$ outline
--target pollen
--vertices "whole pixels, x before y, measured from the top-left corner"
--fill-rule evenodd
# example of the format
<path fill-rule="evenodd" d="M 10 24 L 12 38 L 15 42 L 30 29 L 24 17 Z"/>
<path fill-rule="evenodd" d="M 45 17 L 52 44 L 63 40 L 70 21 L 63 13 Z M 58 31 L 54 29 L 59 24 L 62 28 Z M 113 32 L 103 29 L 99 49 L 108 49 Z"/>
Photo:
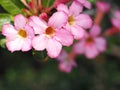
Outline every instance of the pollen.
<path fill-rule="evenodd" d="M 69 15 L 68 20 L 69 25 L 73 25 L 75 21 L 73 17 L 74 16 L 70 16 Z"/>
<path fill-rule="evenodd" d="M 55 32 L 54 28 L 50 27 L 48 27 L 45 32 L 47 36 L 52 37 L 50 36 L 54 36 Z"/>
<path fill-rule="evenodd" d="M 18 33 L 21 37 L 26 38 L 27 36 L 27 34 L 25 30 L 21 29 L 21 31 L 20 29 Z"/>

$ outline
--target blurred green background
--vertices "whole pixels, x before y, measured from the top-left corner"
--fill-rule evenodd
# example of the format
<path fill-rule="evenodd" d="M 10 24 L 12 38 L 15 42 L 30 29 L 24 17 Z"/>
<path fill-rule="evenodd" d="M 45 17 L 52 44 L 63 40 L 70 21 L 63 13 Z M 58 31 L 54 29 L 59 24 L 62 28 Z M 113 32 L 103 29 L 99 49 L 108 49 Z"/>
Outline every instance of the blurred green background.
<path fill-rule="evenodd" d="M 50 59 L 49 60 L 45 62 L 40 58 L 35 55 L 36 56 L 33 56 L 32 51 L 23 53 L 24 52 L 16 52 L 12 53 L 10 52 L 5 48 L 0 47 L 0 90 L 120 90 L 120 59 L 119 55 L 116 54 L 120 52 L 120 51 L 114 53 L 112 52 L 116 50 L 111 49 L 111 45 L 114 46 L 114 44 L 118 48 L 120 48 L 120 35 L 117 35 L 107 38 L 108 42 L 108 47 L 107 51 L 99 56 L 95 59 L 93 60 L 89 60 L 84 57 L 85 56 L 80 56 L 76 57 L 77 67 L 73 69 L 71 73 L 67 74 L 58 70 L 58 63 L 56 60 Z M 101 26 L 105 29 L 111 26 L 109 18 L 110 14 L 108 13 L 105 17 L 104 22 L 106 23 L 102 23 Z M 120 0 L 105 0 L 112 4 L 113 9 L 115 7 L 119 7 Z M 0 6 L 0 13 L 7 13 L 4 9 Z M 94 4 L 95 0 L 91 0 Z M 93 4 L 93 9 L 95 9 L 94 5 Z M 0 37 L 0 38 L 4 38 L 2 37 Z"/>

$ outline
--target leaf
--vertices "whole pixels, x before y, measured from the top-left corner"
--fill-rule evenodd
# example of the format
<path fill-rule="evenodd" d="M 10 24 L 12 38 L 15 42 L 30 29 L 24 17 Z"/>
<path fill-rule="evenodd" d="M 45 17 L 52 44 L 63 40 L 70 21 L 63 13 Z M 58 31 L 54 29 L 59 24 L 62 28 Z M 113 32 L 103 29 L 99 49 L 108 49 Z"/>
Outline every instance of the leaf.
<path fill-rule="evenodd" d="M 0 14 L 0 30 L 1 32 L 2 25 L 7 24 L 5 23 L 10 23 L 11 19 L 11 15 L 7 14 Z"/>
<path fill-rule="evenodd" d="M 10 0 L 0 0 L 0 4 L 6 11 L 12 15 L 16 15 L 17 14 L 22 13 L 22 10 L 15 4 Z"/>
<path fill-rule="evenodd" d="M 1 39 L 0 42 L 0 46 L 3 48 L 5 48 L 6 39 L 4 38 L 5 39 Z"/>
<path fill-rule="evenodd" d="M 46 7 L 48 8 L 49 7 L 53 4 L 54 0 L 42 0 L 42 4 Z"/>

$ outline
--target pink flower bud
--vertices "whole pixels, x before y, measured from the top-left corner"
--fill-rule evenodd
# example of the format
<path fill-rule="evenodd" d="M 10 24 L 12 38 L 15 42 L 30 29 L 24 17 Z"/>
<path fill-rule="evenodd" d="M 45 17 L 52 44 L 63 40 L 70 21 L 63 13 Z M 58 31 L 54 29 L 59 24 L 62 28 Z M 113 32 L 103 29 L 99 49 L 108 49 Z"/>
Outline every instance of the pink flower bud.
<path fill-rule="evenodd" d="M 110 4 L 106 2 L 105 2 L 100 1 L 96 3 L 96 5 L 97 9 L 105 13 L 107 13 L 110 9 Z"/>
<path fill-rule="evenodd" d="M 48 19 L 48 15 L 45 13 L 41 13 L 39 17 L 46 21 Z"/>

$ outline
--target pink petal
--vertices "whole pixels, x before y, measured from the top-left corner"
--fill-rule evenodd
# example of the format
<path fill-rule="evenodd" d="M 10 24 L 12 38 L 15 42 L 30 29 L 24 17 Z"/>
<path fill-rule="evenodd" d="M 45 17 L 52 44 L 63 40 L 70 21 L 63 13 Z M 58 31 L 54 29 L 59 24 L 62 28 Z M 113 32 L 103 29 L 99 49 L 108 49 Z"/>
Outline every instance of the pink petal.
<path fill-rule="evenodd" d="M 106 49 L 106 42 L 105 38 L 99 37 L 100 38 L 95 38 L 95 41 L 96 47 L 100 52 L 104 52 Z"/>
<path fill-rule="evenodd" d="M 50 26 L 53 26 L 55 28 L 60 28 L 67 23 L 67 19 L 68 19 L 67 15 L 63 12 L 57 12 L 53 14 L 50 18 L 48 22 L 49 27 Z"/>
<path fill-rule="evenodd" d="M 114 18 L 119 19 L 120 21 L 120 10 L 116 10 L 114 13 Z"/>
<path fill-rule="evenodd" d="M 55 39 L 61 43 L 62 45 L 69 46 L 73 43 L 73 37 L 69 31 L 62 29 L 58 31 L 57 32 L 55 38 Z"/>
<path fill-rule="evenodd" d="M 75 17 L 76 24 L 84 28 L 85 29 L 87 29 L 91 27 L 92 25 L 92 19 L 86 14 L 79 14 L 79 16 Z"/>
<path fill-rule="evenodd" d="M 47 47 L 46 46 L 48 43 L 47 44 L 48 38 L 44 35 L 41 35 L 34 37 L 32 43 L 34 49 L 37 50 L 43 50 Z"/>
<path fill-rule="evenodd" d="M 81 4 L 83 4 L 87 1 L 85 0 L 74 0 L 76 1 L 80 3 Z"/>
<path fill-rule="evenodd" d="M 83 9 L 83 6 L 78 3 L 74 1 L 69 8 L 70 15 L 76 16 L 79 15 L 80 11 L 81 13 Z"/>
<path fill-rule="evenodd" d="M 109 11 L 110 9 L 110 4 L 106 2 L 102 1 L 98 1 L 96 4 L 96 6 L 98 9 L 99 10 L 105 13 Z"/>
<path fill-rule="evenodd" d="M 74 43 L 73 50 L 76 54 L 83 54 L 85 51 L 85 42 L 83 41 L 81 41 L 79 42 L 75 44 Z"/>
<path fill-rule="evenodd" d="M 85 52 L 86 57 L 90 59 L 91 59 L 95 58 L 98 54 L 99 53 L 96 48 L 94 44 L 90 45 L 86 45 Z"/>
<path fill-rule="evenodd" d="M 32 27 L 28 25 L 27 26 L 26 24 L 25 29 L 27 33 L 27 38 L 32 39 L 34 36 L 34 31 Z"/>
<path fill-rule="evenodd" d="M 7 37 L 15 36 L 17 33 L 17 32 L 12 25 L 8 24 L 4 24 L 6 25 L 3 25 L 2 30 L 2 34 Z"/>
<path fill-rule="evenodd" d="M 113 25 L 114 26 L 119 29 L 120 29 L 120 20 L 112 18 L 111 21 Z"/>
<path fill-rule="evenodd" d="M 97 36 L 101 33 L 101 29 L 99 25 L 93 25 L 91 29 L 90 30 L 90 35 L 94 37 Z"/>
<path fill-rule="evenodd" d="M 34 30 L 35 34 L 40 34 L 44 33 L 46 28 L 47 28 L 47 23 L 40 18 L 36 16 L 32 16 L 29 18 L 29 22 L 28 22 L 30 26 L 32 26 Z"/>
<path fill-rule="evenodd" d="M 72 69 L 72 66 L 70 65 L 66 62 L 61 62 L 60 64 L 59 62 L 59 67 L 60 71 L 68 73 L 70 73 Z"/>
<path fill-rule="evenodd" d="M 60 11 L 65 12 L 68 16 L 69 12 L 68 7 L 64 4 L 60 4 L 57 6 L 57 10 Z"/>
<path fill-rule="evenodd" d="M 27 22 L 26 16 L 25 18 L 22 14 L 19 14 L 15 16 L 14 19 L 14 23 L 15 27 L 17 30 L 22 29 L 23 29 Z"/>
<path fill-rule="evenodd" d="M 68 55 L 66 51 L 64 50 L 62 50 L 60 54 L 56 59 L 61 62 L 62 61 L 64 61 L 67 57 Z"/>
<path fill-rule="evenodd" d="M 92 7 L 90 2 L 86 1 L 84 4 L 85 7 L 89 9 L 91 9 L 91 7 Z"/>
<path fill-rule="evenodd" d="M 49 57 L 54 58 L 58 57 L 59 53 L 60 54 L 62 47 L 62 45 L 60 43 L 53 39 L 49 39 L 47 45 L 46 49 L 48 53 L 47 52 L 48 56 L 51 56 Z"/>
<path fill-rule="evenodd" d="M 82 27 L 75 26 L 73 27 L 71 27 L 71 32 L 74 36 L 75 39 L 79 39 L 83 38 L 85 34 L 84 33 L 84 29 L 80 28 Z"/>
<path fill-rule="evenodd" d="M 24 40 L 24 42 L 22 46 L 22 51 L 30 51 L 28 50 L 32 49 L 32 44 L 31 39 L 28 39 Z"/>
<path fill-rule="evenodd" d="M 16 51 L 21 50 L 23 43 L 23 39 L 19 38 L 17 38 L 13 41 L 7 41 L 6 45 L 9 51 L 13 52 Z"/>

